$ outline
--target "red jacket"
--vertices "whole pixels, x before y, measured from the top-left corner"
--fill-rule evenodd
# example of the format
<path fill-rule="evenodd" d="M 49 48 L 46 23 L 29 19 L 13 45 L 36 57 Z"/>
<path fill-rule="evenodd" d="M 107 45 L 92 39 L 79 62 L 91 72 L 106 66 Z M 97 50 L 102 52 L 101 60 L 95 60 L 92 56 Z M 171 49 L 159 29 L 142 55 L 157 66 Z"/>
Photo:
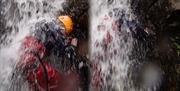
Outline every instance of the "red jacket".
<path fill-rule="evenodd" d="M 40 58 L 47 56 L 47 51 L 44 45 L 34 37 L 32 36 L 27 36 L 23 41 L 22 45 L 21 58 L 20 60 L 18 69 L 21 70 L 25 70 L 26 72 L 26 73 L 23 77 L 25 78 L 22 78 L 26 80 L 29 82 L 30 88 L 47 89 L 48 86 L 48 91 L 75 91 L 72 89 L 75 89 L 78 85 L 78 78 L 76 73 L 63 74 L 57 71 L 53 66 L 47 62 L 51 60 L 40 60 L 42 61 L 44 66 L 45 66 L 45 70 L 47 71 L 47 74 L 45 74 L 44 70 L 41 64 L 37 61 L 38 59 L 37 55 L 39 55 Z M 47 80 L 46 75 L 48 75 L 48 79 Z M 35 68 L 34 66 L 35 64 Z M 46 82 L 47 81 L 49 82 Z"/>

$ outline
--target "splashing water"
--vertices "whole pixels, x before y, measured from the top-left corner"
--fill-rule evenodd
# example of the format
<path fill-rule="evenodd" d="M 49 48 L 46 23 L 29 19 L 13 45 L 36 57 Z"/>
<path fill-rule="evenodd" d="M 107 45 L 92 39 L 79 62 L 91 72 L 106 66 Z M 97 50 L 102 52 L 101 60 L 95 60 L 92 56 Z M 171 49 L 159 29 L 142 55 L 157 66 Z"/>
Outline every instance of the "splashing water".
<path fill-rule="evenodd" d="M 100 88 L 97 88 L 92 85 L 92 89 L 96 88 L 97 89 L 104 91 L 156 91 L 156 84 L 160 84 L 158 82 L 161 76 L 159 74 L 154 77 L 155 81 L 149 84 L 152 84 L 153 84 L 153 89 L 149 89 L 148 85 L 145 89 L 141 86 L 140 88 L 136 88 L 133 81 L 132 82 L 131 76 L 134 74 L 130 72 L 131 65 L 137 62 L 136 59 L 129 58 L 132 54 L 133 48 L 133 44 L 135 43 L 136 39 L 133 38 L 131 30 L 127 22 L 130 21 L 138 21 L 132 11 L 130 7 L 130 0 L 92 0 L 90 1 L 91 5 L 91 11 L 90 9 L 91 15 L 90 30 L 91 40 L 90 44 L 91 50 L 90 49 L 91 61 L 95 64 L 95 68 L 94 66 L 92 72 L 92 77 L 97 76 L 100 80 L 99 85 L 100 83 Z M 148 76 L 145 76 L 145 81 L 154 79 L 152 78 L 148 78 L 149 74 Z M 157 70 L 152 70 L 155 71 L 157 74 Z M 150 72 L 151 75 L 151 73 L 149 70 L 147 73 Z M 139 73 L 133 72 L 137 74 Z"/>
<path fill-rule="evenodd" d="M 10 30 L 12 31 L 4 31 L 7 32 L 3 35 L 1 35 L 2 40 L 3 38 L 3 42 L 0 46 L 0 69 L 4 69 L 0 71 L 0 91 L 6 91 L 10 84 L 9 81 L 11 80 L 9 80 L 12 73 L 13 68 L 17 62 L 17 61 L 19 54 L 18 52 L 21 44 L 21 40 L 26 36 L 32 31 L 34 30 L 34 24 L 38 22 L 39 21 L 44 20 L 49 21 L 56 18 L 57 15 L 59 10 L 62 10 L 62 3 L 65 1 L 63 0 L 3 0 L 2 2 L 4 7 L 0 7 L 3 8 L 3 15 L 6 21 L 6 26 L 4 27 L 10 27 Z M 22 91 L 28 91 L 28 88 L 25 87 Z"/>
<path fill-rule="evenodd" d="M 130 33 L 128 27 L 124 25 L 123 24 L 120 30 L 119 28 L 119 24 L 118 19 L 120 19 L 122 15 L 123 16 L 122 12 L 126 13 L 124 19 L 129 20 L 133 18 L 130 13 L 129 5 L 128 0 L 93 0 L 91 3 L 92 6 L 91 11 L 92 16 L 91 19 L 92 20 L 91 25 L 91 39 L 91 54 L 93 62 L 94 64 L 94 62 L 99 66 L 98 70 L 101 71 L 101 74 L 103 81 L 104 88 L 103 86 L 104 91 L 108 91 L 114 89 L 117 91 L 124 91 L 126 87 L 126 86 L 131 87 L 127 85 L 129 85 L 128 78 L 128 68 L 131 63 L 131 62 L 128 56 L 131 52 L 133 47 L 132 46 L 133 38 L 132 38 Z"/>
<path fill-rule="evenodd" d="M 90 13 L 91 11 L 90 20 L 91 20 L 90 25 L 90 30 L 91 40 L 90 44 L 91 52 L 91 57 L 92 63 L 96 64 L 97 68 L 91 72 L 93 76 L 96 72 L 100 72 L 100 78 L 102 76 L 101 91 L 155 91 L 157 90 L 141 89 L 136 89 L 134 86 L 130 76 L 134 74 L 129 74 L 129 69 L 136 59 L 130 59 L 130 56 L 133 50 L 133 44 L 135 40 L 132 36 L 130 29 L 127 25 L 127 21 L 131 21 L 136 20 L 136 16 L 131 12 L 130 5 L 130 0 L 90 0 L 91 8 Z M 19 54 L 18 52 L 21 44 L 21 40 L 26 36 L 32 31 L 34 30 L 34 25 L 35 23 L 44 19 L 48 21 L 55 19 L 58 13 L 57 12 L 62 9 L 61 5 L 65 0 L 2 0 L 4 7 L 3 13 L 5 17 L 6 23 L 6 27 L 10 27 L 12 31 L 8 31 L 0 38 L 5 39 L 1 45 L 0 43 L 0 69 L 4 69 L 0 71 L 0 91 L 6 91 L 9 86 L 9 79 L 12 73 L 14 67 L 18 58 Z M 148 70 L 152 71 L 159 77 L 159 74 L 155 72 L 156 68 L 151 69 L 151 66 Z M 30 91 L 25 85 L 21 91 Z M 145 75 L 145 81 L 149 82 Z M 150 76 L 149 73 L 147 77 L 151 78 L 151 74 Z M 160 79 L 162 78 L 154 78 L 157 83 L 156 79 Z M 93 91 L 95 90 L 90 90 Z"/>

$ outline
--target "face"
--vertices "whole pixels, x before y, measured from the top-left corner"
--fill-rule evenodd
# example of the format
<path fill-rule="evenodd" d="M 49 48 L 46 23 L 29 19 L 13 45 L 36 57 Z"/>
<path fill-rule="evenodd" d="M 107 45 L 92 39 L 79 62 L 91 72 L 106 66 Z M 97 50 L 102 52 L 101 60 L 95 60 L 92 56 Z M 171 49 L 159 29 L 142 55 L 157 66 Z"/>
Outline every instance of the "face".
<path fill-rule="evenodd" d="M 66 36 L 67 35 L 66 32 L 65 28 L 63 23 L 59 21 L 59 25 L 58 23 L 60 30 L 59 28 L 60 33 L 61 33 Z"/>

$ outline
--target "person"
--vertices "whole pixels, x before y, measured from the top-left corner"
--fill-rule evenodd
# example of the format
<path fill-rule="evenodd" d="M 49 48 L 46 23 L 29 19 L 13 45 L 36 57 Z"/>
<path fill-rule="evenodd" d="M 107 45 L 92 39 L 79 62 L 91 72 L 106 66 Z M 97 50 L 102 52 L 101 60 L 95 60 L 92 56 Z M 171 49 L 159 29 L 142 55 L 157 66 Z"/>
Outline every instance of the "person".
<path fill-rule="evenodd" d="M 77 91 L 78 87 L 79 87 L 84 90 L 81 91 L 88 91 L 88 86 L 82 87 L 80 87 L 83 82 L 80 80 L 88 79 L 88 77 L 80 77 L 84 75 L 81 71 L 82 69 L 80 68 L 85 68 L 88 70 L 86 62 L 84 61 L 87 61 L 80 56 L 78 59 L 78 54 L 76 53 L 76 49 L 78 40 L 75 38 L 70 37 L 69 35 L 73 30 L 73 22 L 70 16 L 65 15 L 63 16 L 59 16 L 57 20 L 53 20 L 49 22 L 48 22 L 44 20 L 40 22 L 38 22 L 35 26 L 35 31 L 33 32 L 29 35 L 24 38 L 22 42 L 22 47 L 20 53 L 21 55 L 18 64 L 17 63 L 15 74 L 17 75 L 21 75 L 22 79 L 28 82 L 29 86 L 29 88 L 34 90 L 40 91 L 38 90 L 55 91 Z"/>

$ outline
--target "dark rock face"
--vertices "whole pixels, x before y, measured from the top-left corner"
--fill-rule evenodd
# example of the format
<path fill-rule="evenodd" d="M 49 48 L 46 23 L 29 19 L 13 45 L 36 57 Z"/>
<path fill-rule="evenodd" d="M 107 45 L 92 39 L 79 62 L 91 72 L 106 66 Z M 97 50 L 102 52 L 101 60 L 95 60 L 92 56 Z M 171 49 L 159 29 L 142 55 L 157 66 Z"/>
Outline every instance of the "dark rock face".
<path fill-rule="evenodd" d="M 62 13 L 66 14 L 71 15 L 73 19 L 75 32 L 73 32 L 74 36 L 81 38 L 87 38 L 88 36 L 88 21 L 89 23 L 88 16 L 89 4 L 89 0 L 66 0 L 66 3 L 64 3 L 64 11 L 60 12 L 62 15 Z M 79 32 L 80 31 L 82 32 Z"/>
<path fill-rule="evenodd" d="M 164 37 L 166 37 L 169 41 L 170 48 L 168 49 L 171 49 L 172 52 L 170 53 L 172 58 L 168 60 L 171 60 L 172 66 L 171 68 L 174 67 L 174 73 L 171 74 L 172 77 L 173 75 L 174 81 L 175 82 L 171 82 L 175 85 L 174 88 L 175 88 L 179 90 L 180 90 L 180 78 L 179 80 L 180 76 L 180 69 L 179 71 L 180 67 L 180 30 L 179 32 L 180 28 L 180 10 L 174 10 L 174 11 L 170 13 L 170 14 L 167 18 L 165 26 L 166 27 L 164 33 L 163 31 Z"/>
<path fill-rule="evenodd" d="M 80 54 L 84 55 L 84 56 L 88 54 L 88 47 L 89 31 L 89 0 L 66 0 L 66 4 L 65 2 L 63 9 L 64 7 L 64 11 L 59 12 L 62 14 L 62 13 L 67 14 L 72 16 L 74 24 L 74 30 L 72 34 L 72 36 L 73 36 L 79 39 L 79 43 L 78 43 L 79 45 L 78 50 Z"/>
<path fill-rule="evenodd" d="M 145 26 L 148 26 L 154 28 L 152 29 L 156 29 L 154 27 L 158 28 L 157 31 L 160 31 L 161 28 L 164 22 L 164 21 L 168 15 L 169 13 L 169 11 L 170 13 L 172 9 L 169 1 L 167 0 L 153 0 L 149 1 L 145 0 L 132 0 L 131 5 L 132 3 L 132 8 L 134 11 L 134 13 L 136 13 L 138 17 Z"/>
<path fill-rule="evenodd" d="M 60 11 L 60 14 L 67 14 L 72 16 L 74 25 L 73 28 L 74 30 L 71 35 L 74 37 L 78 38 L 78 47 L 77 49 L 78 53 L 86 59 L 85 61 L 87 61 L 86 57 L 88 54 L 89 50 L 88 46 L 89 34 L 89 12 L 88 14 L 89 8 L 89 0 L 66 0 L 66 2 L 65 2 L 63 7 L 64 11 Z M 84 67 L 80 69 L 81 73 L 81 80 L 84 80 L 81 83 L 82 91 L 89 91 L 88 88 L 89 90 L 90 79 L 90 75 L 88 66 L 84 66 Z"/>
<path fill-rule="evenodd" d="M 175 10 L 171 7 L 171 3 L 167 0 L 150 0 L 152 1 L 144 0 L 134 0 L 130 3 L 132 4 L 132 8 L 134 12 L 137 16 L 141 23 L 146 27 L 148 27 L 156 33 L 150 41 L 153 44 L 149 46 L 153 49 L 147 51 L 146 53 L 149 54 L 144 58 L 147 59 L 151 62 L 157 64 L 165 73 L 164 77 L 164 81 L 160 90 L 163 91 L 178 91 L 180 90 L 180 86 L 179 82 L 180 82 L 179 78 L 180 76 L 179 69 L 180 61 L 179 63 L 180 58 L 178 53 L 179 53 L 178 49 L 176 48 L 180 43 L 179 39 L 180 35 L 179 28 L 180 27 L 179 22 L 180 22 L 179 17 L 179 10 Z M 176 41 L 172 41 L 172 37 L 174 40 Z M 176 47 L 173 45 L 176 44 Z"/>

